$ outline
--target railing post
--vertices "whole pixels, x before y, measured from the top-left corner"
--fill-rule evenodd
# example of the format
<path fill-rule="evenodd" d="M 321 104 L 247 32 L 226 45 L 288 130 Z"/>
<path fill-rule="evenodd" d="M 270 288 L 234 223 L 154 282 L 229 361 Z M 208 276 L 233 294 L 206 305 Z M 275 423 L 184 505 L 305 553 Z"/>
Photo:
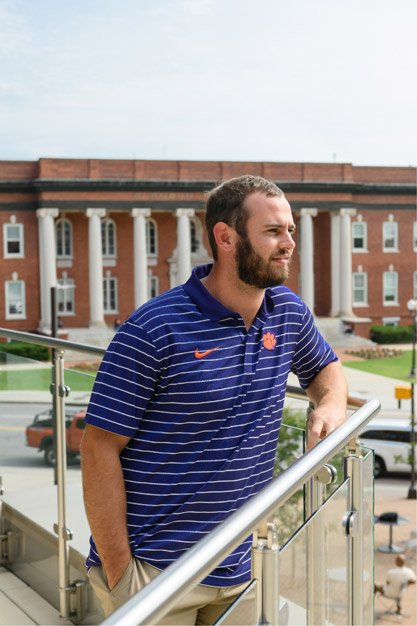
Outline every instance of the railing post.
<path fill-rule="evenodd" d="M 360 446 L 357 439 L 353 438 L 346 447 L 345 458 L 346 476 L 350 477 L 350 521 L 346 527 L 346 531 L 349 537 L 349 546 L 350 558 L 348 559 L 349 567 L 348 577 L 349 585 L 349 623 L 353 626 L 363 626 L 363 511 L 363 458 L 360 450 Z"/>
<path fill-rule="evenodd" d="M 255 592 L 255 624 L 262 625 L 278 626 L 279 622 L 279 550 L 276 525 L 265 521 L 253 534 L 252 561 L 252 578 L 258 581 Z"/>
<path fill-rule="evenodd" d="M 69 554 L 67 541 L 72 538 L 72 534 L 66 526 L 66 435 L 65 412 L 65 398 L 69 392 L 69 388 L 64 385 L 64 367 L 63 350 L 57 349 L 55 355 L 55 382 L 56 404 L 57 446 L 56 462 L 57 478 L 58 523 L 55 527 L 58 537 L 59 592 L 60 602 L 60 617 L 66 618 L 70 616 L 70 598 L 69 571 Z"/>

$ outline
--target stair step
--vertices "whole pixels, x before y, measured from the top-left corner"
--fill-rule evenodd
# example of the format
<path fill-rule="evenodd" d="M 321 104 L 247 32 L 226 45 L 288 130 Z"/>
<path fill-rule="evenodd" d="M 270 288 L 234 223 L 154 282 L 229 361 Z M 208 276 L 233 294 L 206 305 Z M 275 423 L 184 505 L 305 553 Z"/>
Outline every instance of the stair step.
<path fill-rule="evenodd" d="M 0 566 L 0 626 L 20 626 L 33 625 L 52 626 L 58 624 L 67 625 L 73 625 L 70 620 L 60 618 L 58 611 L 30 587 L 11 572 Z"/>
<path fill-rule="evenodd" d="M 345 334 L 343 321 L 339 318 L 322 318 L 318 317 L 314 320 L 319 331 L 327 342 L 334 348 L 344 347 L 348 348 L 350 347 L 371 346 L 376 345 L 371 340 L 352 334 Z"/>

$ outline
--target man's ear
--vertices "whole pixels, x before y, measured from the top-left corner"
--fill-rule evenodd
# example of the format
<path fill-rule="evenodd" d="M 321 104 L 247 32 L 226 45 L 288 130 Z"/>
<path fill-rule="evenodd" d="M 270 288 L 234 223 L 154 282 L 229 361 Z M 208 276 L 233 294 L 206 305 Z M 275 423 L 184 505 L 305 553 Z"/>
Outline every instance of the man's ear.
<path fill-rule="evenodd" d="M 236 238 L 236 234 L 233 228 L 223 222 L 217 222 L 213 228 L 213 233 L 219 250 L 224 250 L 222 251 L 228 252 L 234 249 Z"/>

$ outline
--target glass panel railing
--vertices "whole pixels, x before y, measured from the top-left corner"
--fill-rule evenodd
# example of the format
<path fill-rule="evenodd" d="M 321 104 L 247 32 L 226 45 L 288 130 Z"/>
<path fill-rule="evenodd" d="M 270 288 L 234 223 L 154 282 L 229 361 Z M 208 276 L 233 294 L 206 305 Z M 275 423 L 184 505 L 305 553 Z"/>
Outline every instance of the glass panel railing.
<path fill-rule="evenodd" d="M 303 523 L 305 519 L 305 488 L 301 486 L 282 506 L 277 509 L 273 515 L 273 521 L 276 523 L 278 531 L 278 542 L 281 547 L 287 542 Z M 305 429 L 289 423 L 283 423 L 281 427 L 274 468 L 274 477 L 278 476 L 293 463 L 295 459 L 301 456 L 305 451 Z M 291 421 L 300 423 L 305 422 L 305 414 L 300 411 L 294 411 L 284 410 L 284 419 Z"/>
<path fill-rule="evenodd" d="M 0 351 L 0 426 L 1 430 L 0 457 L 0 473 L 5 493 L 17 492 L 45 485 L 53 484 L 53 470 L 45 465 L 42 454 L 38 453 L 42 439 L 42 433 L 39 429 L 40 420 L 49 419 L 52 423 L 52 397 L 50 391 L 52 379 L 52 366 L 50 362 L 35 360 Z M 33 432 L 26 431 L 31 424 Z"/>
<path fill-rule="evenodd" d="M 255 599 L 256 587 L 258 583 L 258 580 L 253 580 L 235 601 L 215 623 L 213 626 L 238 626 L 242 624 L 255 624 L 257 619 L 256 612 Z"/>
<path fill-rule="evenodd" d="M 364 581 L 364 591 L 363 593 L 364 603 L 363 624 L 374 624 L 374 523 L 374 449 L 362 448 L 363 462 L 363 509 L 364 513 L 363 522 L 363 555 Z"/>
<path fill-rule="evenodd" d="M 346 624 L 348 616 L 348 555 L 343 520 L 348 504 L 349 480 L 346 480 L 330 497 L 322 507 L 308 521 L 280 551 L 279 574 L 279 582 L 280 600 L 288 603 L 289 625 L 303 625 L 309 623 L 323 623 Z"/>
<path fill-rule="evenodd" d="M 346 479 L 336 490 L 325 504 L 323 513 L 326 517 L 326 561 L 325 565 L 326 579 L 326 593 L 327 623 L 344 625 L 348 623 L 349 615 L 349 590 L 348 577 L 349 555 L 347 547 L 347 540 L 343 520 L 346 513 L 349 509 L 349 497 L 350 479 Z"/>
<path fill-rule="evenodd" d="M 54 525 L 59 523 L 55 462 L 52 444 L 53 438 L 53 397 L 50 390 L 54 369 L 51 362 L 36 361 L 0 351 L 0 471 L 4 492 L 2 498 L 4 527 L 12 533 L 12 545 L 13 561 L 8 565 L 12 570 L 57 608 L 59 607 L 57 538 Z M 64 370 L 64 384 L 70 388 L 69 394 L 65 401 L 67 464 L 65 475 L 66 512 L 65 527 L 70 531 L 69 550 L 69 568 L 71 580 L 84 580 L 86 575 L 84 564 L 88 547 L 89 529 L 83 506 L 79 447 L 85 424 L 84 417 L 96 372 L 83 372 L 73 368 Z M 101 610 L 97 609 L 101 619 L 91 618 L 87 623 L 97 623 L 103 618 Z"/>
<path fill-rule="evenodd" d="M 50 387 L 53 382 L 53 366 L 51 362 L 35 360 L 0 351 L 0 472 L 5 493 L 9 493 L 54 484 L 55 480 L 53 467 L 55 463 L 53 447 L 53 398 Z M 80 482 L 79 445 L 83 431 L 84 422 L 78 418 L 84 416 L 95 377 L 94 365 L 88 364 L 87 368 L 92 371 L 82 371 L 71 369 L 64 369 L 64 383 L 71 389 L 65 404 L 67 447 L 68 482 Z"/>

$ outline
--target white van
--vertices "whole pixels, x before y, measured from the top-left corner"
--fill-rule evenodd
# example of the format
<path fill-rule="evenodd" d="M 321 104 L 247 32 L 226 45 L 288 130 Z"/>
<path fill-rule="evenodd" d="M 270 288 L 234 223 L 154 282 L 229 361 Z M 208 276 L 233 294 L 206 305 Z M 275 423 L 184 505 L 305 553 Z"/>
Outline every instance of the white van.
<path fill-rule="evenodd" d="M 411 466 L 408 460 L 411 453 L 410 438 L 411 440 L 411 420 L 402 418 L 374 418 L 361 432 L 359 436 L 360 442 L 366 447 L 375 449 L 375 469 L 374 473 L 375 477 L 380 477 L 386 472 L 411 472 Z M 417 433 L 417 426 L 414 431 Z M 417 434 L 414 439 L 417 441 Z"/>

